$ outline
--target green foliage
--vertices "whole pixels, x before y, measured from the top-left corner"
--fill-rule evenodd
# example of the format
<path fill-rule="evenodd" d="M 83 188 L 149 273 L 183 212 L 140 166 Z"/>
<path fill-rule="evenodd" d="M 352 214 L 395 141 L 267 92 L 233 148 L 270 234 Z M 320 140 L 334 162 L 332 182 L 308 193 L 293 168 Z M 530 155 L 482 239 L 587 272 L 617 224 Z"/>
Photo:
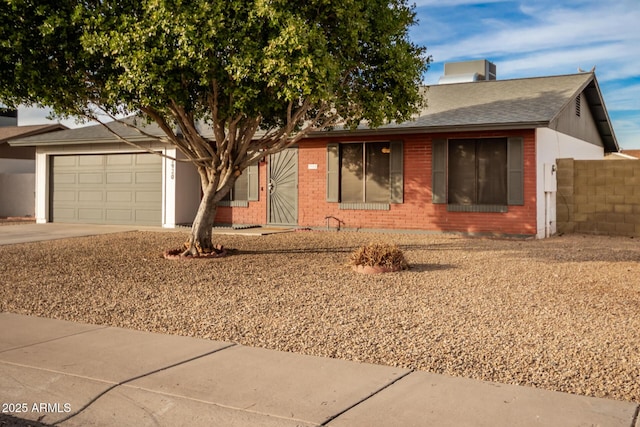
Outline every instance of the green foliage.
<path fill-rule="evenodd" d="M 352 128 L 364 120 L 374 127 L 391 120 L 406 121 L 420 104 L 419 86 L 430 60 L 424 49 L 408 40 L 408 28 L 415 23 L 415 13 L 405 0 L 171 0 L 0 0 L 0 103 L 10 108 L 21 104 L 50 106 L 57 115 L 97 119 L 96 108 L 111 115 L 136 113 L 156 122 L 166 135 L 165 142 L 173 143 L 198 169 L 203 195 L 191 236 L 204 248 L 209 244 L 216 203 L 228 193 L 240 173 L 251 164 L 294 143 L 308 133 L 343 123 Z M 213 136 L 203 135 L 199 125 L 203 120 L 213 132 Z"/>
<path fill-rule="evenodd" d="M 0 101 L 10 106 L 19 103 L 50 105 L 61 114 L 87 114 L 91 103 L 100 105 L 111 112 L 137 112 L 142 107 L 150 108 L 166 117 L 173 118 L 176 104 L 195 117 L 225 122 L 237 116 L 260 117 L 262 127 L 286 126 L 291 103 L 310 105 L 306 119 L 312 118 L 319 108 L 329 105 L 345 120 L 354 125 L 365 118 L 374 126 L 389 120 L 404 120 L 409 118 L 419 100 L 417 89 L 429 61 L 423 48 L 408 41 L 407 29 L 414 23 L 415 15 L 405 0 L 310 0 L 302 3 L 283 0 L 224 1 L 196 0 L 143 0 L 132 2 L 117 0 L 70 1 L 66 0 L 0 0 Z"/>
<path fill-rule="evenodd" d="M 407 270 L 409 266 L 402 251 L 395 245 L 384 243 L 370 243 L 355 250 L 351 255 L 349 261 L 349 265 L 356 266 L 382 267 L 394 270 Z"/>

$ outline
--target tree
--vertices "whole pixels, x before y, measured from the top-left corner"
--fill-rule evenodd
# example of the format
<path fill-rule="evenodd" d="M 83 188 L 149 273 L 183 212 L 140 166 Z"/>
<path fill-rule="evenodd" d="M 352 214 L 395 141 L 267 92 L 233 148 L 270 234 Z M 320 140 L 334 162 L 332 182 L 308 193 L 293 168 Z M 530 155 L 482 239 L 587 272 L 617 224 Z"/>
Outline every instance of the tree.
<path fill-rule="evenodd" d="M 295 143 L 309 133 L 341 124 L 353 128 L 363 121 L 374 127 L 393 120 L 407 121 L 420 105 L 419 85 L 430 61 L 423 48 L 410 42 L 407 30 L 416 23 L 414 9 L 403 0 L 308 0 L 304 2 L 281 0 L 144 0 L 127 2 L 120 0 L 0 0 L 0 101 L 11 108 L 19 104 L 50 106 L 57 115 L 99 120 L 98 111 L 113 117 L 135 113 L 157 123 L 166 135 L 165 140 L 175 145 L 198 169 L 203 195 L 184 255 L 196 255 L 214 251 L 211 235 L 217 202 L 227 194 L 243 170 L 263 158 Z M 212 127 L 214 138 L 206 139 L 196 124 L 201 121 Z"/>

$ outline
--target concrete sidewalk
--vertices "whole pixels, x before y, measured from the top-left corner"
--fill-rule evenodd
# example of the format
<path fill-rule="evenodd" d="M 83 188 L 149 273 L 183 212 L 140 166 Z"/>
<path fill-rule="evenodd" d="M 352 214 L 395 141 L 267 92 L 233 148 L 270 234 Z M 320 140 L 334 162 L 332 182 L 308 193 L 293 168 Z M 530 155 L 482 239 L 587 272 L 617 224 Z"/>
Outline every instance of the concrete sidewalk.
<path fill-rule="evenodd" d="M 498 426 L 605 426 L 640 427 L 637 404 L 431 374 L 417 371 L 274 351 L 215 341 L 158 334 L 5 313 L 0 314 L 0 425 L 123 426 L 177 426 Z M 21 420 L 37 421 L 28 424 Z"/>

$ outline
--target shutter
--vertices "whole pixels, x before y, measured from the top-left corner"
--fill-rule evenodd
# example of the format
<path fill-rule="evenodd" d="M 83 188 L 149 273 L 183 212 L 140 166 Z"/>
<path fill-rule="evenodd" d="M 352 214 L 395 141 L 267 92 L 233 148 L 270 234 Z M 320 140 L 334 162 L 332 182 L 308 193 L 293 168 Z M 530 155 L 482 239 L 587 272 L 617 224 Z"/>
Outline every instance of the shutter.
<path fill-rule="evenodd" d="M 248 193 L 247 201 L 255 201 L 259 200 L 259 167 L 257 163 L 249 166 L 246 170 L 248 185 Z"/>
<path fill-rule="evenodd" d="M 509 137 L 507 144 L 507 201 L 508 205 L 524 205 L 524 142 L 522 137 Z"/>
<path fill-rule="evenodd" d="M 403 203 L 403 141 L 390 141 L 390 167 L 389 171 L 390 175 L 390 203 Z"/>
<path fill-rule="evenodd" d="M 447 143 L 446 139 L 432 139 L 432 203 L 437 204 L 447 203 L 446 190 L 446 164 L 447 154 L 446 145 Z"/>
<path fill-rule="evenodd" d="M 326 202 L 339 202 L 339 173 L 340 169 L 339 148 L 339 144 L 327 144 L 326 185 Z"/>

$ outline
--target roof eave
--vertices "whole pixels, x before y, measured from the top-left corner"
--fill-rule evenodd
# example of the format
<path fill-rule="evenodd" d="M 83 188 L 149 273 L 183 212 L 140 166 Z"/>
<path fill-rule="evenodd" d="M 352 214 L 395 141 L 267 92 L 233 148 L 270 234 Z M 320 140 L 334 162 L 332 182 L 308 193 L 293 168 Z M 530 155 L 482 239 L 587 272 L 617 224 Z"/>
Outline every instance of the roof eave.
<path fill-rule="evenodd" d="M 620 148 L 601 92 L 598 82 L 594 74 L 593 78 L 589 84 L 585 86 L 583 92 L 585 95 L 594 116 L 594 120 L 597 128 L 603 140 L 605 147 L 605 152 L 619 152 Z"/>
<path fill-rule="evenodd" d="M 97 144 L 101 145 L 104 144 L 116 144 L 120 143 L 127 144 L 123 139 L 112 138 L 99 139 L 101 140 L 91 139 L 81 139 L 73 140 L 65 139 L 41 141 L 34 141 L 18 139 L 17 140 L 9 141 L 9 145 L 17 147 L 42 146 L 78 145 Z M 131 137 L 123 138 L 134 143 L 145 143 L 156 142 L 167 143 L 159 138 L 156 139 L 144 136 L 140 136 L 136 137 Z"/>
<path fill-rule="evenodd" d="M 494 123 L 467 125 L 420 126 L 385 127 L 349 130 L 340 129 L 342 130 L 319 131 L 310 133 L 306 138 L 318 138 L 323 137 L 327 138 L 353 136 L 355 135 L 370 136 L 399 135 L 417 134 L 418 133 L 431 134 L 457 132 L 474 132 L 500 130 L 511 130 L 532 129 L 544 127 L 548 127 L 549 123 L 545 121 L 540 122 Z"/>
<path fill-rule="evenodd" d="M 556 116 L 550 121 L 553 122 L 569 103 L 573 101 L 578 94 L 584 93 L 595 123 L 596 127 L 601 138 L 606 152 L 608 153 L 615 152 L 619 152 L 620 148 L 611 123 L 597 79 L 594 72 L 590 72 L 590 76 L 568 101 L 563 108 L 558 111 Z"/>

